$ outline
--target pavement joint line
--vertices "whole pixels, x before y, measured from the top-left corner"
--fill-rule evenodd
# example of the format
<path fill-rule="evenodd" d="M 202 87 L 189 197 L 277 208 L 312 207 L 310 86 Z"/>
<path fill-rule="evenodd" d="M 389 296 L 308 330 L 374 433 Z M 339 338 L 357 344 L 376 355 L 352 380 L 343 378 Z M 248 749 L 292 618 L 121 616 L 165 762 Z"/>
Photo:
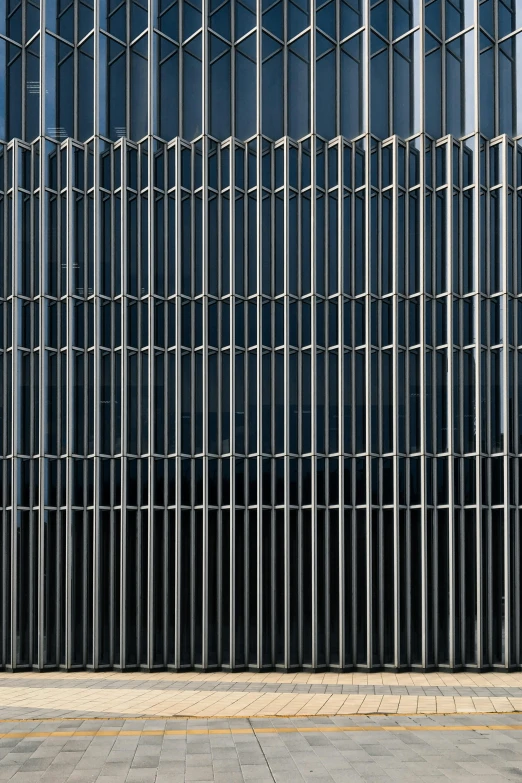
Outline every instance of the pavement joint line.
<path fill-rule="evenodd" d="M 265 753 L 265 751 L 259 740 L 257 733 L 255 731 L 250 719 L 248 720 L 249 726 L 253 730 L 253 734 L 257 742 L 258 747 L 264 759 L 264 761 L 272 779 L 275 782 L 273 771 Z"/>
<path fill-rule="evenodd" d="M 52 723 L 75 722 L 81 722 L 138 721 L 209 720 L 252 720 L 293 719 L 340 718 L 347 718 L 352 717 L 356 714 L 366 717 L 373 716 L 398 718 L 411 717 L 415 718 L 434 716 L 438 718 L 448 716 L 452 718 L 465 716 L 494 715 L 508 715 L 513 716 L 520 715 L 522 711 L 517 709 L 507 710 L 489 710 L 485 712 L 478 710 L 465 710 L 460 712 L 452 711 L 448 712 L 431 710 L 427 712 L 422 711 L 412 712 L 407 711 L 401 712 L 372 709 L 355 713 L 351 712 L 320 712 L 313 712 L 309 713 L 299 712 L 268 714 L 235 715 L 231 714 L 217 715 L 185 714 L 155 715 L 142 715 L 136 714 L 101 716 L 71 716 L 65 715 L 48 717 L 42 716 L 31 718 L 24 718 L 14 717 L 0 719 L 0 724 Z M 0 738 L 4 735 L 0 734 Z"/>
<path fill-rule="evenodd" d="M 505 731 L 522 730 L 522 724 L 452 725 L 439 726 L 417 725 L 408 726 L 398 725 L 387 725 L 323 726 L 255 727 L 243 728 L 239 727 L 208 729 L 183 729 L 149 730 L 66 731 L 44 732 L 13 732 L 0 734 L 0 739 L 13 739 L 67 737 L 119 737 L 142 736 L 183 736 L 206 735 L 245 735 L 268 734 L 311 733 L 389 732 L 448 731 Z"/>

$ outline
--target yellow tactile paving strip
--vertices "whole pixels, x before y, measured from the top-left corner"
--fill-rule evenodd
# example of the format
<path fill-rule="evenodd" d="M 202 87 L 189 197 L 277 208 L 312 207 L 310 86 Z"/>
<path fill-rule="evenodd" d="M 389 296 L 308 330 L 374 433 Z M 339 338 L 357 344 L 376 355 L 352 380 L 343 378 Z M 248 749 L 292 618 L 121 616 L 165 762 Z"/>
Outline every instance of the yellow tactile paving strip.
<path fill-rule="evenodd" d="M 260 717 L 325 716 L 366 714 L 400 714 L 501 713 L 522 711 L 522 696 L 493 696 L 399 695 L 379 695 L 359 693 L 280 692 L 257 690 L 213 690 L 204 688 L 206 683 L 233 683 L 335 685 L 408 686 L 413 687 L 522 688 L 522 672 L 450 673 L 440 671 L 431 673 L 364 672 L 311 674 L 303 672 L 293 674 L 269 673 L 186 672 L 178 673 L 61 672 L 0 674 L 0 709 L 2 718 L 28 718 L 32 711 L 45 712 L 47 717 L 110 716 L 231 718 Z M 177 682 L 189 684 L 181 690 L 167 687 Z M 37 688 L 38 678 L 45 680 L 45 687 Z M 28 688 L 20 684 L 26 680 Z"/>
<path fill-rule="evenodd" d="M 318 726 L 301 726 L 294 725 L 284 726 L 241 728 L 240 727 L 199 729 L 137 730 L 62 731 L 46 732 L 12 732 L 0 734 L 0 739 L 34 739 L 63 738 L 106 737 L 182 736 L 205 735 L 243 735 L 266 734 L 307 733 L 386 732 L 465 731 L 505 731 L 522 730 L 522 725 L 509 725 L 491 724 L 489 725 L 388 725 Z"/>

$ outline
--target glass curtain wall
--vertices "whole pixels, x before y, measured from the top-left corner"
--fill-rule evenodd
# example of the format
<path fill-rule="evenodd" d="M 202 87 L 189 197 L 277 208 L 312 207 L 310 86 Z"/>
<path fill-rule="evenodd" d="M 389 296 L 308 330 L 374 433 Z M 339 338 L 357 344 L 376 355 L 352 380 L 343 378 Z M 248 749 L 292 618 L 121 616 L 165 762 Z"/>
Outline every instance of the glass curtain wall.
<path fill-rule="evenodd" d="M 522 415 L 522 5 L 515 0 L 326 0 L 5 0 L 0 18 L 0 667 L 11 669 L 65 667 L 291 669 L 522 667 L 521 483 Z"/>

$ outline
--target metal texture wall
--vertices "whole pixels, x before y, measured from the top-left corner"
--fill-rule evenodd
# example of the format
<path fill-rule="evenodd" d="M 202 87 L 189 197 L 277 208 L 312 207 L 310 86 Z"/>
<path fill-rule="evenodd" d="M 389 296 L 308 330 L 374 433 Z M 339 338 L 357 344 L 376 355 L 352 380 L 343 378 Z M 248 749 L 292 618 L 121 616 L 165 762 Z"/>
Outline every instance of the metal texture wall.
<path fill-rule="evenodd" d="M 343 2 L 181 2 L 9 0 L 0 20 L 0 220 L 0 667 L 190 668 L 522 667 L 520 469 L 522 442 L 522 133 L 520 36 L 522 6 L 515 2 Z"/>

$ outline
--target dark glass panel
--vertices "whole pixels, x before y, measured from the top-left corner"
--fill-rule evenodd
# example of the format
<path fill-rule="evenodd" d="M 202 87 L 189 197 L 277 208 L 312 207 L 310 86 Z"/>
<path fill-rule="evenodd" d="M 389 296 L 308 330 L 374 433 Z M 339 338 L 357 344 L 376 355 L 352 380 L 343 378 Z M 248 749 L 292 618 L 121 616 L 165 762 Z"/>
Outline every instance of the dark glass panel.
<path fill-rule="evenodd" d="M 370 90 L 371 94 L 371 131 L 384 140 L 389 134 L 389 60 L 388 51 L 385 47 L 380 53 L 374 55 L 372 59 L 370 68 L 371 74 Z"/>
<path fill-rule="evenodd" d="M 317 132 L 325 138 L 330 139 L 336 135 L 336 68 L 335 51 L 331 51 L 317 60 L 316 67 L 316 104 Z"/>
<path fill-rule="evenodd" d="M 256 36 L 252 35 L 240 43 L 236 49 L 235 99 L 235 132 L 237 137 L 241 139 L 247 139 L 256 132 L 256 81 L 255 44 Z"/>
<path fill-rule="evenodd" d="M 283 103 L 283 56 L 282 51 L 278 51 L 267 59 L 264 59 L 262 68 L 263 72 L 262 82 L 263 86 L 262 107 L 262 132 L 274 140 L 283 137 L 283 116 L 284 112 Z M 263 38 L 263 56 L 265 56 L 265 49 L 267 42 L 272 47 L 273 41 L 265 34 Z"/>

